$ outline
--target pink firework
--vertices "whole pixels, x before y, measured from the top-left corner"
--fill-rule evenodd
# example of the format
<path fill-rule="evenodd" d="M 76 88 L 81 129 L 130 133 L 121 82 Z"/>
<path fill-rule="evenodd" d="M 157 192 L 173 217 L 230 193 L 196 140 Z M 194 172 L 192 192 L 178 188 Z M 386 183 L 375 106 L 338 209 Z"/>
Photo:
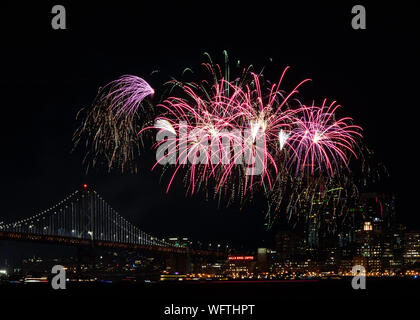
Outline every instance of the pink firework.
<path fill-rule="evenodd" d="M 247 97 L 240 88 L 222 79 L 211 87 L 210 91 L 197 90 L 197 85 L 193 83 L 189 84 L 184 84 L 182 88 L 183 92 L 188 98 L 170 97 L 159 105 L 165 110 L 164 114 L 155 120 L 154 129 L 169 133 L 168 137 L 160 141 L 156 145 L 157 149 L 161 144 L 167 144 L 169 151 L 157 160 L 156 165 L 166 159 L 174 159 L 175 168 L 168 185 L 168 191 L 178 171 L 182 168 L 188 167 L 191 194 L 195 191 L 197 185 L 209 179 L 218 179 L 219 187 L 226 181 L 234 168 L 234 165 L 239 163 L 240 153 L 227 152 L 224 148 L 223 140 L 230 145 L 236 139 L 235 132 L 240 126 L 242 110 Z M 226 95 L 229 88 L 230 96 Z"/>
<path fill-rule="evenodd" d="M 125 75 L 109 83 L 105 88 L 109 88 L 109 92 L 104 96 L 103 100 L 108 100 L 111 108 L 117 110 L 116 113 L 117 116 L 124 114 L 132 116 L 139 108 L 146 97 L 154 94 L 154 89 L 142 78 L 132 75 Z"/>
<path fill-rule="evenodd" d="M 175 89 L 181 89 L 181 95 L 172 95 L 157 106 L 164 110 L 155 120 L 154 125 L 141 130 L 157 129 L 158 133 L 156 145 L 157 157 L 153 169 L 159 164 L 169 165 L 173 168 L 166 191 L 168 192 L 175 178 L 179 173 L 183 173 L 188 192 L 192 194 L 201 188 L 207 188 L 212 185 L 216 194 L 236 194 L 242 197 L 253 191 L 255 186 L 261 186 L 265 190 L 272 190 L 278 174 L 292 174 L 291 166 L 296 166 L 295 172 L 312 175 L 316 172 L 326 172 L 331 175 L 343 166 L 347 166 L 350 154 L 356 155 L 354 149 L 356 138 L 361 136 L 360 127 L 351 124 L 352 119 L 347 117 L 337 120 L 335 114 L 338 107 L 334 102 L 327 106 L 325 99 L 321 107 L 302 105 L 297 99 L 298 90 L 308 79 L 303 80 L 289 91 L 283 89 L 284 76 L 289 67 L 285 68 L 278 82 L 270 85 L 262 76 L 244 69 L 240 78 L 230 82 L 226 77 L 228 73 L 223 76 L 219 66 L 205 63 L 204 66 L 210 73 L 212 81 L 203 80 L 199 83 L 183 83 L 176 81 L 171 81 Z"/>
<path fill-rule="evenodd" d="M 156 164 L 171 159 L 175 167 L 167 188 L 168 192 L 174 178 L 181 168 L 186 167 L 191 194 L 195 191 L 197 185 L 207 184 L 212 179 L 215 183 L 217 193 L 223 188 L 233 188 L 232 183 L 245 194 L 257 183 L 266 184 L 271 190 L 273 181 L 278 171 L 278 164 L 279 134 L 292 130 L 290 125 L 296 122 L 295 117 L 300 108 L 290 109 L 288 102 L 300 86 L 309 79 L 302 81 L 289 94 L 279 89 L 287 68 L 283 72 L 279 82 L 268 88 L 260 86 L 260 76 L 252 73 L 249 80 L 240 83 L 228 81 L 222 77 L 218 80 L 213 67 L 208 64 L 204 65 L 211 71 L 214 82 L 207 91 L 204 86 L 193 83 L 182 84 L 183 98 L 171 96 L 160 105 L 165 110 L 164 114 L 156 119 L 154 128 L 169 134 L 166 138 L 157 142 L 157 149 L 164 143 L 169 151 L 161 155 Z M 285 142 L 280 140 L 281 148 Z"/>
<path fill-rule="evenodd" d="M 336 105 L 334 100 L 330 105 L 326 105 L 326 98 L 320 107 L 314 106 L 301 108 L 302 116 L 297 118 L 288 140 L 288 143 L 293 152 L 294 156 L 292 160 L 296 165 L 296 171 L 302 170 L 312 174 L 317 170 L 321 172 L 325 171 L 329 174 L 333 174 L 334 168 L 338 168 L 342 165 L 347 166 L 350 153 L 357 157 L 353 147 L 356 145 L 356 137 L 361 137 L 361 132 L 362 128 L 351 123 L 352 119 L 348 117 L 336 119 L 336 110 L 341 105 Z"/>
<path fill-rule="evenodd" d="M 263 163 L 264 169 L 260 179 L 261 183 L 267 182 L 268 187 L 271 191 L 273 179 L 278 174 L 279 156 L 279 148 L 281 150 L 287 142 L 287 132 L 291 130 L 291 125 L 296 121 L 295 118 L 300 111 L 300 105 L 293 109 L 290 104 L 291 98 L 298 93 L 298 88 L 311 79 L 306 79 L 297 84 L 289 93 L 280 88 L 285 74 L 289 67 L 286 67 L 277 83 L 272 85 L 268 88 L 261 86 L 260 76 L 252 72 L 252 88 L 247 84 L 245 90 L 247 97 L 247 101 L 243 113 L 243 123 L 250 128 L 252 141 L 253 143 L 255 139 L 255 135 L 259 132 L 263 135 L 263 146 L 255 153 L 264 157 L 259 160 Z M 250 186 L 252 186 L 254 175 L 250 175 Z"/>

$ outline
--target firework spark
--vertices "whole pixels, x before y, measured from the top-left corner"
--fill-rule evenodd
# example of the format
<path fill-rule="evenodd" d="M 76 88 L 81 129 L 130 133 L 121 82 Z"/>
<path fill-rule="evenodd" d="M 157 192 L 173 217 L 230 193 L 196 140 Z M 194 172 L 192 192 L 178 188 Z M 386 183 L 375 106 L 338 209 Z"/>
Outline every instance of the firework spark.
<path fill-rule="evenodd" d="M 104 90 L 108 90 L 108 93 L 103 96 L 103 100 L 107 102 L 111 108 L 116 110 L 116 116 L 128 115 L 133 116 L 141 106 L 144 99 L 148 96 L 154 94 L 154 89 L 143 79 L 137 76 L 131 75 L 125 75 L 111 82 L 106 87 L 105 85 Z"/>
<path fill-rule="evenodd" d="M 136 172 L 138 167 L 138 156 L 142 147 L 142 142 L 141 137 L 137 134 L 145 122 L 149 122 L 153 117 L 154 112 L 150 104 L 144 104 L 144 99 L 155 92 L 146 81 L 139 77 L 130 75 L 125 75 L 101 88 L 90 109 L 82 109 L 80 113 L 85 116 L 80 126 L 76 131 L 74 137 L 76 147 L 84 137 L 86 140 L 86 146 L 87 152 L 83 161 L 87 164 L 87 169 L 99 163 L 105 163 L 109 170 L 115 168 L 119 168 L 123 171 L 127 169 Z"/>
<path fill-rule="evenodd" d="M 170 159 L 175 166 L 166 191 L 168 191 L 175 177 L 183 168 L 187 169 L 189 192 L 194 193 L 199 185 L 208 187 L 210 182 L 214 185 L 216 194 L 223 190 L 238 190 L 242 196 L 258 185 L 263 186 L 267 184 L 270 189 L 278 170 L 278 138 L 280 134 L 281 150 L 286 142 L 282 140 L 288 135 L 285 130 L 290 130 L 300 109 L 290 107 L 291 97 L 298 92 L 298 88 L 309 79 L 302 81 L 287 94 L 280 88 L 286 69 L 277 84 L 267 87 L 261 87 L 261 76 L 244 70 L 242 79 L 230 81 L 223 76 L 218 65 L 204 64 L 205 68 L 209 71 L 213 82 L 203 80 L 200 84 L 172 82 L 174 86 L 181 89 L 182 96 L 170 96 L 157 106 L 164 109 L 152 128 L 163 130 L 172 134 L 157 143 L 155 147 L 168 146 L 168 151 L 158 158 L 158 164 Z M 190 160 L 187 167 L 186 160 Z M 207 146 L 210 140 L 211 147 Z"/>
<path fill-rule="evenodd" d="M 340 106 L 333 101 L 330 105 L 326 105 L 325 98 L 320 108 L 315 106 L 301 108 L 302 116 L 297 118 L 289 140 L 289 144 L 296 156 L 292 159 L 296 164 L 296 170 L 308 170 L 310 174 L 314 174 L 315 170 L 323 171 L 325 170 L 332 175 L 334 174 L 334 168 L 340 168 L 341 164 L 347 166 L 349 153 L 357 157 L 353 147 L 356 145 L 356 138 L 361 136 L 362 127 L 351 124 L 352 119 L 348 117 L 336 119 L 336 111 Z"/>

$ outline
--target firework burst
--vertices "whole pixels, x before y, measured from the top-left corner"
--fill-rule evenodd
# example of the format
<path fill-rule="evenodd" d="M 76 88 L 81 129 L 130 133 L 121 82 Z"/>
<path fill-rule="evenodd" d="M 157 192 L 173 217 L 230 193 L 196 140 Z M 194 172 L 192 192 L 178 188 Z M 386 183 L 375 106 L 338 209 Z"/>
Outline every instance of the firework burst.
<path fill-rule="evenodd" d="M 303 170 L 307 170 L 309 174 L 313 175 L 316 170 L 321 171 L 326 171 L 329 175 L 334 175 L 335 168 L 341 168 L 342 165 L 348 166 L 349 154 L 357 156 L 353 148 L 357 145 L 356 139 L 361 137 L 361 127 L 352 124 L 352 119 L 348 117 L 336 119 L 336 111 L 340 106 L 333 101 L 330 105 L 326 105 L 325 99 L 320 107 L 314 106 L 308 107 L 304 106 L 300 109 L 301 117 L 296 118 L 293 128 L 288 139 L 288 144 L 293 151 L 294 156 L 290 161 L 296 164 L 296 171 Z"/>
<path fill-rule="evenodd" d="M 154 94 L 154 89 L 142 78 L 132 75 L 125 75 L 111 82 L 104 87 L 104 92 L 106 92 L 101 98 L 100 103 L 107 105 L 116 112 L 117 117 L 126 115 L 131 116 L 138 112 L 139 108 L 143 108 L 142 101 L 148 96 Z"/>
<path fill-rule="evenodd" d="M 124 171 L 128 170 L 133 172 L 137 172 L 139 161 L 138 156 L 143 145 L 141 137 L 137 134 L 143 125 L 152 119 L 154 111 L 150 103 L 145 103 L 144 99 L 149 95 L 153 94 L 154 90 L 148 85 L 146 81 L 139 77 L 126 75 L 108 84 L 103 88 L 99 90 L 91 108 L 83 109 L 77 114 L 84 117 L 80 126 L 76 131 L 73 138 L 76 148 L 82 140 L 85 140 L 86 153 L 84 161 L 88 169 L 95 166 L 99 163 L 105 164 L 109 171 L 118 168 Z"/>

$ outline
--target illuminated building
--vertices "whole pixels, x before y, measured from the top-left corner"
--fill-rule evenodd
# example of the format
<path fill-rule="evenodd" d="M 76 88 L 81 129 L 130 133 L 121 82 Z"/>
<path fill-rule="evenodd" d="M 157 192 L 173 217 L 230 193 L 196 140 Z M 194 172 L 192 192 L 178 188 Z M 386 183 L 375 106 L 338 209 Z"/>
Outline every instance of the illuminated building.
<path fill-rule="evenodd" d="M 347 275 L 345 274 L 350 274 L 351 271 L 353 266 L 356 265 L 360 265 L 360 263 L 358 263 L 352 259 L 340 259 L 339 263 L 338 264 L 338 274 L 342 274 Z"/>
<path fill-rule="evenodd" d="M 372 231 L 373 229 L 373 227 L 370 221 L 366 221 L 364 224 L 363 229 L 363 231 Z"/>
<path fill-rule="evenodd" d="M 357 261 L 367 269 L 368 272 L 375 273 L 382 273 L 393 274 L 400 273 L 403 268 L 403 261 L 402 257 L 403 247 L 403 241 L 404 227 L 400 225 L 395 225 L 388 229 L 380 228 L 375 227 L 375 224 L 368 221 L 363 224 L 363 229 L 356 231 L 356 237 L 354 251 L 354 256 Z"/>
<path fill-rule="evenodd" d="M 276 250 L 280 260 L 284 262 L 294 260 L 298 260 L 302 257 L 306 256 L 307 251 L 306 248 L 306 244 L 304 239 L 301 235 L 296 232 L 286 231 L 281 231 L 276 234 L 275 242 Z"/>
<path fill-rule="evenodd" d="M 228 257 L 227 267 L 226 271 L 227 275 L 235 278 L 240 277 L 246 277 L 253 273 L 255 269 L 256 262 L 253 256 L 233 255 Z"/>
<path fill-rule="evenodd" d="M 382 266 L 384 271 L 388 271 L 390 273 L 398 273 L 402 271 L 403 263 L 403 233 L 401 227 L 398 227 L 390 231 L 383 234 L 382 239 Z"/>
<path fill-rule="evenodd" d="M 381 260 L 382 254 L 381 237 L 381 233 L 378 231 L 373 231 L 373 227 L 371 221 L 366 221 L 363 226 L 363 230 L 358 230 L 356 233 L 356 257 L 364 257 L 364 266 L 368 272 L 381 272 Z"/>
<path fill-rule="evenodd" d="M 269 270 L 269 264 L 270 262 L 269 255 L 271 252 L 271 250 L 266 248 L 258 248 L 257 251 L 257 268 L 259 273 L 262 272 L 268 272 Z"/>
<path fill-rule="evenodd" d="M 413 232 L 406 232 L 404 236 L 404 251 L 403 255 L 405 267 L 411 269 L 416 269 L 420 270 L 420 231 Z"/>
<path fill-rule="evenodd" d="M 393 195 L 381 193 L 372 193 L 362 193 L 360 196 L 360 207 L 363 213 L 364 221 L 371 221 L 373 230 L 377 231 L 382 230 L 389 230 L 393 226 L 395 218 L 395 198 Z"/>

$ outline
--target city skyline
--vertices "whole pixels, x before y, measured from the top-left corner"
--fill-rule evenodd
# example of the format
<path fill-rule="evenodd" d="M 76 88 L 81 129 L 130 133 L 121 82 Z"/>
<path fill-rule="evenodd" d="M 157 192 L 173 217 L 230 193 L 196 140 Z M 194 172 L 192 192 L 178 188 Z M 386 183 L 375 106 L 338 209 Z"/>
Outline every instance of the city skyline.
<path fill-rule="evenodd" d="M 0 232 L 3 240 L 48 243 L 60 246 L 94 247 L 98 250 L 123 250 L 145 252 L 158 250 L 161 245 L 164 252 L 178 252 L 187 249 L 186 254 L 193 255 L 218 257 L 218 264 L 233 263 L 237 260 L 246 260 L 246 277 L 255 272 L 255 265 L 251 267 L 252 261 L 260 261 L 260 251 L 263 250 L 271 258 L 266 260 L 264 269 L 274 274 L 279 270 L 302 273 L 350 275 L 353 265 L 364 265 L 369 275 L 405 275 L 413 273 L 418 276 L 420 252 L 420 232 L 409 229 L 397 222 L 393 198 L 373 193 L 361 194 L 360 200 L 354 208 L 349 210 L 352 215 L 351 223 L 341 228 L 339 232 L 323 234 L 323 228 L 310 223 L 301 225 L 296 228 L 284 228 L 287 224 L 273 230 L 272 241 L 268 242 L 265 249 L 255 243 L 252 247 L 235 247 L 234 241 L 221 244 L 219 240 L 205 243 L 197 239 L 170 236 L 160 239 L 143 232 L 120 215 L 93 189 L 85 184 L 58 203 L 31 217 L 26 217 L 19 221 L 0 223 Z M 3 267 L 14 269 L 20 262 L 4 257 Z M 221 277 L 225 271 L 223 266 L 219 271 Z M 50 260 L 54 254 L 56 249 L 50 251 Z"/>

